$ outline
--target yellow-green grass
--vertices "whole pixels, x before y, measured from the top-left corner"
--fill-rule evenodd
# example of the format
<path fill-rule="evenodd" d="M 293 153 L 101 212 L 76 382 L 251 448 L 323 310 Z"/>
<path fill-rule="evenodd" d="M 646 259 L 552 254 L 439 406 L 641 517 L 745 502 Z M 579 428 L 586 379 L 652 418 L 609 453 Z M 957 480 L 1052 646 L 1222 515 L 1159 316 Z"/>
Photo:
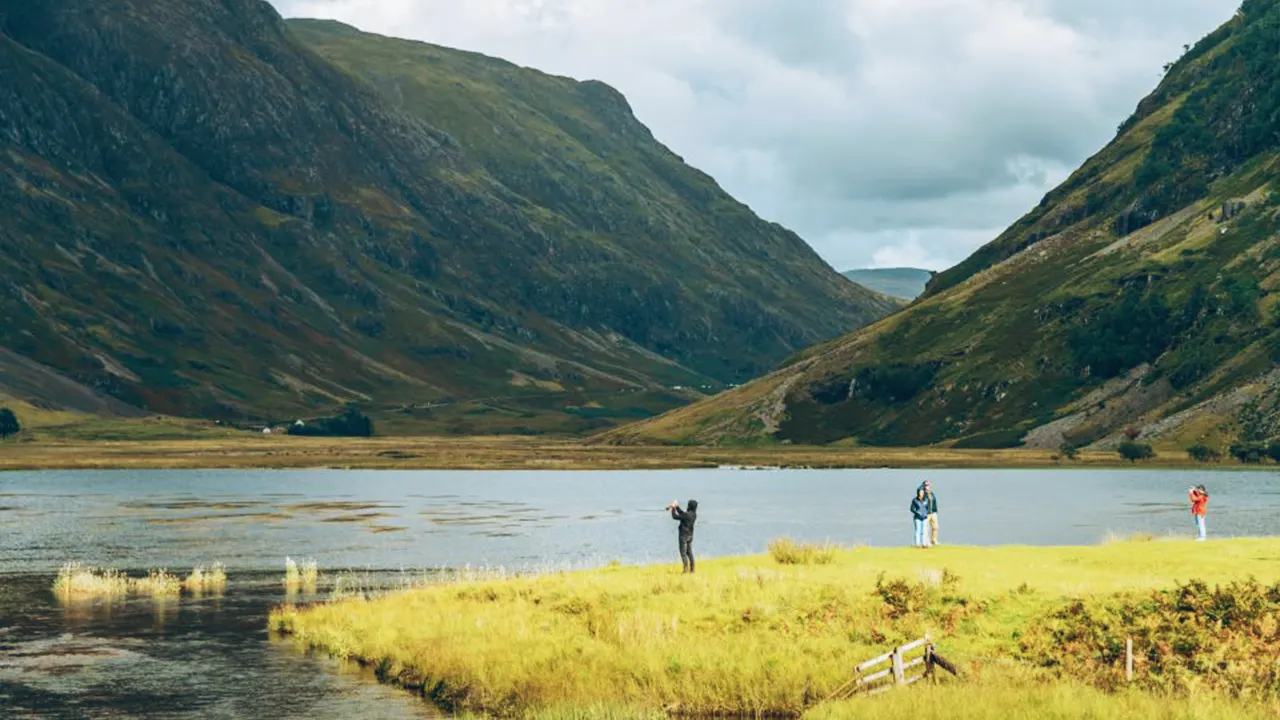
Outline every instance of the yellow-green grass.
<path fill-rule="evenodd" d="M 70 600 L 120 597 L 128 594 L 130 587 L 128 578 L 118 571 L 98 569 L 74 562 L 63 565 L 54 581 L 52 589 L 55 595 L 62 600 Z"/>
<path fill-rule="evenodd" d="M 771 542 L 768 547 L 769 554 L 777 562 L 781 564 L 797 565 L 828 564 L 834 562 L 838 548 L 832 543 L 815 544 L 809 543 L 799 543 L 788 537 L 783 537 Z"/>
<path fill-rule="evenodd" d="M 193 594 L 201 594 L 206 592 L 215 593 L 221 592 L 225 589 L 227 581 L 225 566 L 221 563 L 215 563 L 208 568 L 197 566 L 191 572 L 182 582 L 182 589 Z"/>
<path fill-rule="evenodd" d="M 373 663 L 384 678 L 419 689 L 455 709 L 517 714 L 538 708 L 607 706 L 695 713 L 801 713 L 848 680 L 853 666 L 895 644 L 930 633 L 944 655 L 968 668 L 1017 655 L 1019 629 L 1070 597 L 1164 588 L 1193 578 L 1216 584 L 1252 575 L 1267 583 L 1280 578 L 1280 539 L 1243 539 L 1202 543 L 1180 541 L 1118 542 L 1092 547 L 954 547 L 845 550 L 827 565 L 783 565 L 766 555 L 703 561 L 695 575 L 681 575 L 675 566 L 625 567 L 421 588 L 374 599 L 356 599 L 301 608 L 286 605 L 272 613 L 271 628 L 294 635 L 301 645 Z M 927 595 L 923 608 L 904 588 Z M 1060 702 L 1050 693 L 1044 703 Z"/>
<path fill-rule="evenodd" d="M 195 594 L 205 591 L 221 591 L 226 585 L 225 567 L 220 563 L 214 563 L 208 571 L 199 566 L 184 580 L 166 570 L 151 570 L 143 577 L 133 577 L 114 569 L 98 569 L 76 562 L 70 562 L 61 567 L 52 585 L 53 594 L 62 601 L 71 602 L 112 599 L 134 595 L 160 598 L 176 596 L 185 591 Z"/>
<path fill-rule="evenodd" d="M 291 558 L 286 558 L 286 570 L 284 580 L 284 584 L 288 592 L 296 592 L 300 590 L 311 593 L 316 592 L 319 576 L 318 564 L 314 559 L 305 561 L 300 564 Z"/>
<path fill-rule="evenodd" d="M 1247 704 L 1212 695 L 1172 696 L 1133 691 L 1109 693 L 1070 680 L 1050 680 L 1037 673 L 1002 669 L 958 682 L 927 684 L 906 690 L 818 706 L 804 715 L 804 720 L 842 720 L 858 718 L 881 720 L 1001 720 L 1023 718 L 1039 720 L 1136 719 L 1184 720 L 1262 720 L 1276 717 L 1277 707 L 1272 703 Z"/>

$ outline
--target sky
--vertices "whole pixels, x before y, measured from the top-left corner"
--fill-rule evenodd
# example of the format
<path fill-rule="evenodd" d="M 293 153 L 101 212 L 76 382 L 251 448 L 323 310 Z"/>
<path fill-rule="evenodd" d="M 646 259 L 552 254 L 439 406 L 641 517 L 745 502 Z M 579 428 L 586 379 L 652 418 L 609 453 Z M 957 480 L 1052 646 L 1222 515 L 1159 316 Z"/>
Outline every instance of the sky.
<path fill-rule="evenodd" d="M 1117 126 L 1160 81 L 1162 66 L 1233 15 L 1240 0 L 271 0 L 283 16 L 337 19 L 368 31 L 476 51 L 559 75 L 601 80 L 621 90 L 657 138 L 760 215 L 797 231 L 836 269 L 909 266 L 938 270 L 956 264 L 1037 204 L 1043 195 L 1113 137 Z"/>

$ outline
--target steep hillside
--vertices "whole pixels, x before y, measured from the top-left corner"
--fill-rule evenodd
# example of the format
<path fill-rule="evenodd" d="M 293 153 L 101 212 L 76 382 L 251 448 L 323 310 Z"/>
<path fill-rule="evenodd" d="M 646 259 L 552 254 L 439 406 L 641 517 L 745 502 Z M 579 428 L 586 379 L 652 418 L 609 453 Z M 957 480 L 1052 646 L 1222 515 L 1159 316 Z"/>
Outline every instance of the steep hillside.
<path fill-rule="evenodd" d="M 871 290 L 894 297 L 910 301 L 923 294 L 928 283 L 934 275 L 932 271 L 914 268 L 869 268 L 851 270 L 841 273 L 847 278 Z"/>
<path fill-rule="evenodd" d="M 1280 56 L 1280 0 L 1247 0 L 1238 14 L 1171 66 L 1163 82 L 1119 128 L 1118 137 L 1010 229 L 956 268 L 940 274 L 913 307 L 850 336 L 813 348 L 762 380 L 612 436 L 614 440 L 853 442 L 880 445 L 952 444 L 963 447 L 1114 445 L 1125 430 L 1164 445 L 1207 444 L 1221 448 L 1236 440 L 1258 441 L 1278 434 L 1280 317 L 1275 290 L 1280 283 L 1280 190 Z"/>
<path fill-rule="evenodd" d="M 170 414 L 235 420 L 320 414 L 349 401 L 373 410 L 406 408 L 405 422 L 444 406 L 497 415 L 472 429 L 529 430 L 533 417 L 579 407 L 572 430 L 685 402 L 670 386 L 713 387 L 750 378 L 801 348 L 885 315 L 893 304 L 844 281 L 791 232 L 761 220 L 655 141 L 617 92 L 599 83 L 555 78 L 477 55 L 369 36 L 332 24 L 299 23 L 305 43 L 261 0 L 0 1 L 0 319 L 0 346 L 52 374 L 138 408 Z M 49 404 L 6 372 L 0 363 L 0 390 Z M 347 41 L 353 54 L 368 53 L 369 73 L 340 57 Z M 341 60 L 339 67 L 309 49 L 308 43 Z"/>

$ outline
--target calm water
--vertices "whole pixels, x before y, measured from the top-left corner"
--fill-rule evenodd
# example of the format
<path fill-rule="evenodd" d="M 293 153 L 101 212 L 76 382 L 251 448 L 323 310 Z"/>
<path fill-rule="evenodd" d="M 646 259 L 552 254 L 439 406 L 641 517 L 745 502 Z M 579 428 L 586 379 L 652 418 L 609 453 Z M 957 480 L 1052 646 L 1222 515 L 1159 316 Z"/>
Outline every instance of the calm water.
<path fill-rule="evenodd" d="M 910 543 L 909 499 L 920 480 L 931 477 L 938 492 L 942 542 L 958 544 L 1091 544 L 1112 533 L 1192 534 L 1185 488 L 1203 481 L 1212 493 L 1209 523 L 1211 536 L 1275 535 L 1280 529 L 1280 474 L 1261 472 L 1078 471 L 769 471 L 702 470 L 667 472 L 424 472 L 274 471 L 45 472 L 0 474 L 0 717 L 158 717 L 401 718 L 430 716 L 431 709 L 336 662 L 301 655 L 286 643 L 271 643 L 265 631 L 265 613 L 283 598 L 279 582 L 285 556 L 315 558 L 324 570 L 355 569 L 390 583 L 403 571 L 469 565 L 529 569 L 590 566 L 616 559 L 626 562 L 671 562 L 675 557 L 675 523 L 660 509 L 673 498 L 701 502 L 695 548 L 701 557 L 762 551 L 769 539 L 785 534 L 801 539 L 890 546 Z M 220 561 L 227 564 L 231 583 L 222 597 L 62 608 L 48 591 L 54 572 L 69 559 L 139 572 L 158 566 L 185 573 L 192 565 Z"/>

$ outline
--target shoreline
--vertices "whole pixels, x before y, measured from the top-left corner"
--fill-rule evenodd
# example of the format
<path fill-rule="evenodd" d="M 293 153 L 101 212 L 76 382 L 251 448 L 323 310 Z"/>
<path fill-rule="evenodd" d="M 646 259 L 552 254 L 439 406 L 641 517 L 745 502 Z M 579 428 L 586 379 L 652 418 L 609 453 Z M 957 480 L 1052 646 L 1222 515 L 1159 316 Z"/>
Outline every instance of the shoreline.
<path fill-rule="evenodd" d="M 10 441 L 0 445 L 0 471 L 166 469 L 522 470 L 674 470 L 727 468 L 746 472 L 785 469 L 1121 469 L 1242 470 L 1268 469 L 1267 465 L 1246 465 L 1231 461 L 1198 464 L 1181 452 L 1166 450 L 1150 461 L 1130 464 L 1111 452 L 1083 451 L 1071 461 L 1052 451 L 1019 449 L 991 450 L 961 450 L 946 448 L 869 448 L 796 446 L 734 447 L 647 445 L 612 446 L 569 439 L 535 437 L 382 437 L 363 439 L 248 437 L 207 439 L 76 441 Z"/>
<path fill-rule="evenodd" d="M 1207 653 L 1239 650 L 1252 636 L 1217 637 L 1196 608 L 1226 592 L 1232 597 L 1271 597 L 1266 587 L 1279 580 L 1280 538 L 1251 538 L 1199 543 L 1189 540 L 1126 540 L 1103 545 L 1050 547 L 943 547 L 925 554 L 909 548 L 844 548 L 805 565 L 786 562 L 778 555 L 731 556 L 700 562 L 698 574 L 684 575 L 671 563 L 426 585 L 381 595 L 275 608 L 269 617 L 269 632 L 305 651 L 330 655 L 373 668 L 378 681 L 401 687 L 448 712 L 554 719 L 563 708 L 618 708 L 607 717 L 720 716 L 823 717 L 867 716 L 956 719 L 953 702 L 960 694 L 986 710 L 974 717 L 1089 704 L 1097 717 L 1133 717 L 1167 717 L 1186 700 L 1169 678 L 1180 678 L 1230 708 L 1229 676 L 1168 650 L 1169 641 L 1194 628 Z M 939 685 L 823 705 L 822 700 L 849 679 L 850 667 L 927 633 L 941 653 L 961 669 L 961 679 L 942 678 Z M 1106 650 L 1126 637 L 1136 638 L 1137 682 L 1123 692 L 1113 681 L 1124 665 Z M 1231 677 L 1265 684 L 1271 665 L 1263 662 Z M 1269 702 L 1236 705 L 1229 717 L 1265 716 Z M 1270 609 L 1247 622 L 1270 628 Z M 928 701 L 936 693 L 936 708 L 896 708 Z M 1085 624 L 1061 635 L 1077 619 Z M 1273 641 L 1258 641 L 1260 653 Z"/>

